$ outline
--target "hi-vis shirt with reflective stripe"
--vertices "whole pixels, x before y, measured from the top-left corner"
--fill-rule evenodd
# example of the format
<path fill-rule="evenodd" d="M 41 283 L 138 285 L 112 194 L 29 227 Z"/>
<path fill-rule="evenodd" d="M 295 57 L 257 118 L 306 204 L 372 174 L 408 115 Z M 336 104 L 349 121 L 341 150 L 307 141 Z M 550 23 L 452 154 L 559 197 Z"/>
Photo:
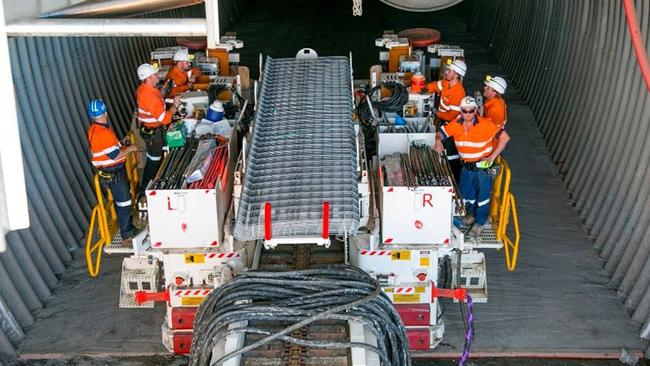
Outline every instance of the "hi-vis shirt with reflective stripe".
<path fill-rule="evenodd" d="M 466 93 L 464 88 L 460 81 L 451 87 L 448 80 L 441 80 L 439 81 L 430 83 L 426 86 L 429 93 L 440 93 L 440 103 L 439 110 L 435 115 L 441 119 L 448 122 L 453 120 L 460 114 L 460 103 L 462 98 L 466 96 Z"/>
<path fill-rule="evenodd" d="M 168 71 L 165 77 L 165 82 L 171 79 L 173 82 L 173 86 L 169 93 L 166 97 L 173 97 L 186 91 L 189 89 L 188 84 L 189 77 L 192 75 L 199 76 L 200 74 L 200 70 L 196 68 L 192 68 L 190 71 L 186 72 L 181 71 L 179 67 L 176 65 Z"/>
<path fill-rule="evenodd" d="M 484 104 L 484 117 L 490 118 L 497 127 L 504 128 L 507 121 L 507 109 L 506 104 L 503 98 L 498 97 L 491 100 L 487 100 Z"/>
<path fill-rule="evenodd" d="M 138 122 L 143 126 L 150 128 L 156 128 L 162 125 L 166 125 L 170 123 L 172 119 L 172 115 L 166 111 L 164 102 L 159 90 L 144 83 L 143 83 L 136 89 L 136 100 L 138 108 Z"/>
<path fill-rule="evenodd" d="M 96 168 L 100 169 L 115 166 L 124 163 L 126 160 L 126 156 L 119 159 L 114 159 L 119 154 L 120 144 L 113 131 L 108 128 L 107 127 L 97 123 L 93 123 L 88 130 L 88 138 L 90 147 L 92 154 L 92 163 Z"/>
<path fill-rule="evenodd" d="M 441 127 L 441 131 L 445 139 L 449 137 L 454 137 L 456 147 L 462 160 L 466 162 L 475 162 L 489 156 L 492 152 L 494 148 L 493 141 L 500 128 L 495 125 L 491 119 L 477 116 L 477 122 L 471 126 L 467 134 L 465 133 L 463 125 L 460 118 L 446 125 Z"/>

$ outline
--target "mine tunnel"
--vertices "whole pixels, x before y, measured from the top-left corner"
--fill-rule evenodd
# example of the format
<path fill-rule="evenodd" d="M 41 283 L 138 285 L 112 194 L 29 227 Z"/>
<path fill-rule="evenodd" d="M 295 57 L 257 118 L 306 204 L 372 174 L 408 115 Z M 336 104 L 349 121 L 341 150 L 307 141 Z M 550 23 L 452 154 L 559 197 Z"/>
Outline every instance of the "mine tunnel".
<path fill-rule="evenodd" d="M 467 95 L 480 97 L 490 78 L 499 77 L 508 82 L 503 97 L 508 106 L 506 132 L 511 138 L 501 157 L 507 164 L 510 198 L 506 200 L 509 226 L 496 234 L 501 247 L 484 246 L 482 284 L 486 301 L 473 304 L 473 340 L 469 357 L 476 362 L 489 358 L 617 360 L 634 365 L 650 358 L 650 191 L 645 187 L 650 179 L 648 137 L 650 133 L 650 1 L 469 0 L 461 1 L 295 1 L 228 0 L 194 1 L 3 1 L 5 29 L 0 44 L 6 129 L 0 149 L 2 226 L 5 233 L 0 243 L 0 364 L 102 360 L 109 364 L 133 358 L 148 364 L 182 363 L 192 341 L 164 327 L 171 302 L 158 302 L 147 309 L 121 306 L 124 261 L 130 251 L 89 255 L 89 246 L 99 234 L 88 231 L 99 224 L 97 187 L 88 139 L 88 102 L 99 97 L 106 104 L 114 133 L 120 139 L 138 134 L 136 93 L 139 65 L 154 61 L 153 51 L 197 42 L 205 49 L 205 38 L 225 35 L 244 43 L 231 48 L 225 62 L 233 75 L 245 68 L 245 82 L 235 79 L 243 97 L 252 104 L 271 94 L 274 61 L 295 60 L 297 51 L 307 48 L 317 51 L 317 60 L 349 60 L 350 88 L 314 90 L 311 77 L 289 77 L 283 85 L 308 99 L 322 94 L 323 105 L 351 92 L 355 124 L 364 93 L 372 86 L 374 65 L 388 64 L 388 50 L 378 39 L 410 29 L 435 29 L 435 43 L 461 50 L 466 69 L 462 81 Z M 424 306 L 439 327 L 416 339 L 426 347 L 412 347 L 409 355 L 418 365 L 461 360 L 468 332 L 464 301 L 443 300 Z M 297 361 L 290 359 L 294 348 L 259 354 L 270 364 L 352 364 L 354 350 L 329 359 L 322 355 L 301 347 Z M 288 245 L 242 249 L 256 259 L 247 267 L 264 270 L 264 254 L 278 267 Z M 340 263 L 349 264 L 353 245 L 322 228 L 327 248 L 340 248 Z M 313 244 L 307 252 L 288 253 L 291 262 L 322 256 L 325 246 Z M 258 140 L 240 136 L 237 146 L 249 158 L 246 148 Z M 135 169 L 141 172 L 147 158 L 141 147 Z M 387 245 L 386 254 L 398 260 L 403 251 Z M 242 175 L 242 200 L 246 198 L 250 177 Z M 264 122 L 258 110 L 249 132 Z M 398 288 L 383 289 L 396 304 Z M 428 66 L 432 53 L 425 49 L 420 54 Z M 366 355 L 362 364 L 379 364 L 378 360 Z M 334 219 L 322 225 L 333 231 L 338 222 Z M 247 240 L 272 242 L 268 230 L 266 236 Z M 380 207 L 385 194 L 369 202 Z M 393 208 L 385 205 L 378 215 L 387 215 Z M 252 357 L 240 364 L 261 364 Z M 426 82 L 436 81 L 430 67 Z M 209 247 L 195 252 L 210 257 Z M 348 342 L 354 332 L 346 328 Z M 291 105 L 291 99 L 274 101 Z M 329 216 L 329 203 L 322 208 Z"/>

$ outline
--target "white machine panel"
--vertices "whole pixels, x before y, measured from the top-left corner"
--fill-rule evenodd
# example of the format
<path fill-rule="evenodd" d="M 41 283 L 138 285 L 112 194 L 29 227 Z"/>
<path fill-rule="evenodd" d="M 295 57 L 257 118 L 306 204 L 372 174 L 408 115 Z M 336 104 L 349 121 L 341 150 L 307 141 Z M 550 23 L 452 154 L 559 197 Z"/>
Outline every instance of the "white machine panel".
<path fill-rule="evenodd" d="M 226 210 L 230 202 L 229 192 L 218 187 L 214 189 L 166 190 L 147 190 L 147 198 L 151 245 L 153 249 L 190 248 L 200 248 L 204 247 L 215 248 L 221 244 L 223 233 L 223 222 L 225 218 Z"/>

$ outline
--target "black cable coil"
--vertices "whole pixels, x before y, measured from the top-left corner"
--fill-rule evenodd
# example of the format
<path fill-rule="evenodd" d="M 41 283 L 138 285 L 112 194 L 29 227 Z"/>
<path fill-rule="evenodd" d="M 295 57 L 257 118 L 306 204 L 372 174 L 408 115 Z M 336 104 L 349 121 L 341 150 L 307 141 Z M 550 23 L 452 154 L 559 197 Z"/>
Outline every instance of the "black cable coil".
<path fill-rule="evenodd" d="M 241 274 L 228 283 L 214 290 L 201 304 L 196 314 L 189 366 L 221 365 L 228 359 L 245 353 L 274 341 L 281 341 L 309 347 L 337 349 L 356 347 L 373 351 L 380 357 L 381 365 L 410 366 L 411 362 L 408 340 L 404 325 L 389 299 L 381 290 L 377 282 L 364 271 L 350 265 L 331 265 L 308 270 L 285 272 L 267 272 L 251 271 Z M 314 322 L 324 320 L 356 320 L 367 326 L 377 339 L 377 346 L 361 343 L 301 339 L 290 336 L 291 332 Z M 237 333 L 266 335 L 266 337 L 250 345 L 230 353 L 211 363 L 213 347 L 228 336 Z M 294 324 L 279 332 L 274 332 L 249 326 L 229 326 L 243 321 L 260 321 L 287 322 Z"/>
<path fill-rule="evenodd" d="M 402 84 L 395 82 L 386 82 L 381 85 L 392 92 L 391 96 L 375 102 L 372 102 L 373 107 L 377 108 L 380 112 L 387 112 L 396 113 L 401 115 L 403 110 L 403 106 L 408 102 L 409 98 L 408 90 Z M 371 102 L 375 93 L 381 89 L 380 85 L 370 89 L 365 92 L 365 97 L 361 99 L 360 103 L 357 107 L 358 113 L 360 117 L 366 124 L 373 120 L 369 105 L 365 98 L 370 98 Z"/>

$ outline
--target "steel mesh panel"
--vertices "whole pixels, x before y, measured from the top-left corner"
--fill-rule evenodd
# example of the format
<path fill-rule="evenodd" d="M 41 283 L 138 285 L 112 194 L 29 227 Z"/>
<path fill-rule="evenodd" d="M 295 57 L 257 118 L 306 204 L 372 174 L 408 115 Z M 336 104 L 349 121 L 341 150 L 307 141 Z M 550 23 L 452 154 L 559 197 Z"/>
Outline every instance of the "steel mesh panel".
<path fill-rule="evenodd" d="M 267 59 L 243 187 L 234 233 L 236 240 L 256 240 L 264 237 L 264 207 L 267 202 L 272 205 L 271 224 L 273 237 L 321 236 L 323 224 L 323 202 L 330 202 L 329 229 L 331 234 L 342 235 L 356 232 L 359 221 L 355 131 L 352 119 L 351 71 L 348 59 L 344 57 L 322 57 L 313 59 Z"/>

